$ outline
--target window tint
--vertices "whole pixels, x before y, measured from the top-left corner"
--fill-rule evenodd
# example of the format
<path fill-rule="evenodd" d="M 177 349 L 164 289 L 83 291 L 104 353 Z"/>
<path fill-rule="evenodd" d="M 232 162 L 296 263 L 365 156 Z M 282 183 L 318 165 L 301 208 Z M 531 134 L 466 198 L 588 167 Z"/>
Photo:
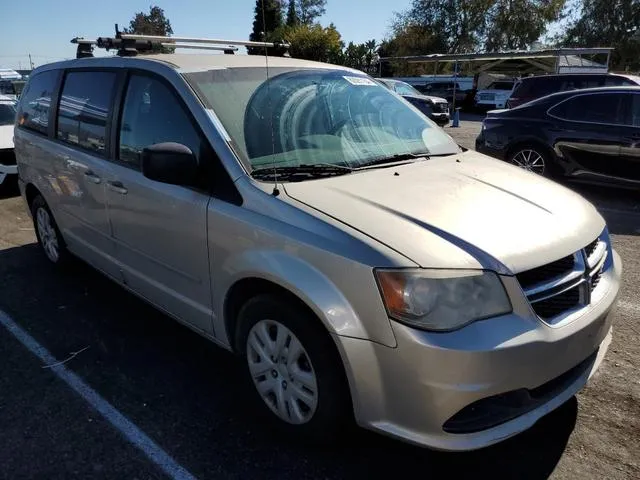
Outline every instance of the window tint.
<path fill-rule="evenodd" d="M 97 152 L 104 153 L 106 144 L 106 129 L 108 117 L 111 109 L 112 95 L 116 79 L 116 74 L 112 72 L 71 72 L 67 74 L 64 82 L 57 117 L 57 139 Z"/>
<path fill-rule="evenodd" d="M 140 156 L 143 148 L 157 143 L 168 142 L 177 142 L 189 147 L 195 155 L 199 158 L 201 154 L 202 141 L 190 118 L 167 86 L 158 80 L 147 76 L 133 75 L 130 79 L 126 95 L 120 128 L 119 159 L 137 168 L 140 166 Z"/>
<path fill-rule="evenodd" d="M 16 109 L 14 105 L 10 103 L 0 103 L 0 126 L 13 125 L 14 121 L 15 121 Z"/>
<path fill-rule="evenodd" d="M 597 94 L 579 95 L 557 105 L 550 110 L 550 114 L 566 120 L 607 124 L 628 124 L 628 119 L 625 114 L 625 100 L 629 100 L 628 96 L 620 93 L 608 93 L 606 94 Z"/>
<path fill-rule="evenodd" d="M 633 98 L 632 103 L 632 114 L 631 124 L 636 127 L 640 127 L 640 94 L 633 94 L 632 97 Z"/>
<path fill-rule="evenodd" d="M 58 71 L 48 71 L 39 73 L 30 78 L 29 82 L 21 98 L 19 110 L 19 125 L 42 133 L 47 135 L 49 113 L 52 95 L 58 74 Z"/>

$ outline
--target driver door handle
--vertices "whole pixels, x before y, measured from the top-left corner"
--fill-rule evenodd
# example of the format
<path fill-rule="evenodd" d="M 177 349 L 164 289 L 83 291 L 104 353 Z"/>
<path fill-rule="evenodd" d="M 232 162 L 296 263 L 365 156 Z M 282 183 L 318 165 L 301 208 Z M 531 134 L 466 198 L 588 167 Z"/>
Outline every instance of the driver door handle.
<path fill-rule="evenodd" d="M 100 184 L 102 179 L 90 170 L 86 170 L 84 173 L 85 177 L 91 182 L 95 184 Z"/>
<path fill-rule="evenodd" d="M 107 184 L 108 188 L 113 191 L 117 193 L 122 195 L 126 195 L 128 192 L 127 188 L 119 181 L 108 181 Z"/>

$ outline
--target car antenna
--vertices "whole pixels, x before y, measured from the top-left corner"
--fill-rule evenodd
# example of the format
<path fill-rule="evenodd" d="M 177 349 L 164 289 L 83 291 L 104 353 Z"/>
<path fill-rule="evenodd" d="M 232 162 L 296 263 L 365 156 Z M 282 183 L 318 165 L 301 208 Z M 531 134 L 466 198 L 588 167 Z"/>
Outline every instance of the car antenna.
<path fill-rule="evenodd" d="M 270 91 L 270 83 L 268 47 L 265 44 L 264 48 L 265 56 L 266 78 L 266 83 L 269 115 L 272 146 L 272 157 L 274 180 L 274 188 L 271 194 L 276 197 L 280 195 L 280 191 L 278 188 L 277 169 L 275 159 L 275 136 L 273 120 L 272 101 Z M 262 8 L 262 13 L 263 33 L 262 31 L 263 41 L 266 33 L 266 21 L 264 0 L 261 0 Z"/>

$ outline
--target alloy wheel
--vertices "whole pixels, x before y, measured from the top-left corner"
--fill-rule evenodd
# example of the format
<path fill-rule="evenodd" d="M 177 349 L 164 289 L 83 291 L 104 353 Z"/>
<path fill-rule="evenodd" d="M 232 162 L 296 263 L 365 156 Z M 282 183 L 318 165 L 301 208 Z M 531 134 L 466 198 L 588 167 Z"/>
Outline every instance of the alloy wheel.
<path fill-rule="evenodd" d="M 531 149 L 524 149 L 519 151 L 511 157 L 511 163 L 524 169 L 540 175 L 544 175 L 546 167 L 544 157 L 536 151 Z"/>
<path fill-rule="evenodd" d="M 60 257 L 59 250 L 59 244 L 56 230 L 52 224 L 51 218 L 48 212 L 45 208 L 41 207 L 37 209 L 36 216 L 36 222 L 39 236 L 42 247 L 50 261 L 57 263 Z"/>
<path fill-rule="evenodd" d="M 252 327 L 248 335 L 246 348 L 249 370 L 254 384 L 260 395 L 272 412 L 285 422 L 296 425 L 304 424 L 311 420 L 318 406 L 318 391 L 316 375 L 307 352 L 302 344 L 292 331 L 279 322 L 271 320 L 260 320 Z"/>

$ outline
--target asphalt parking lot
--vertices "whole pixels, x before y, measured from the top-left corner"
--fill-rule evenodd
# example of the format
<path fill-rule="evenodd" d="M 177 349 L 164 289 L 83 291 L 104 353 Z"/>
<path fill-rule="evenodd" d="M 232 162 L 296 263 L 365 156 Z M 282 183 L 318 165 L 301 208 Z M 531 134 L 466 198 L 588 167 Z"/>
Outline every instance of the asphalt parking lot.
<path fill-rule="evenodd" d="M 624 280 L 612 346 L 597 376 L 582 393 L 537 423 L 531 430 L 493 447 L 465 454 L 440 453 L 417 448 L 364 431 L 348 432 L 333 445 L 321 447 L 301 444 L 275 434 L 249 406 L 247 391 L 234 358 L 137 299 L 80 263 L 62 274 L 51 269 L 38 249 L 30 218 L 14 189 L 0 197 L 0 310 L 7 315 L 0 323 L 0 351 L 3 355 L 0 388 L 0 478 L 117 478 L 121 479 L 184 478 L 292 479 L 381 478 L 420 472 L 423 478 L 557 478 L 630 479 L 640 477 L 640 193 L 588 187 L 573 187 L 595 203 L 609 223 L 614 243 L 624 262 Z M 446 130 L 463 145 L 472 146 L 479 127 L 478 118 L 464 117 L 460 128 Z M 37 343 L 36 355 L 7 331 L 11 324 Z M 67 383 L 55 372 L 65 372 Z"/>

